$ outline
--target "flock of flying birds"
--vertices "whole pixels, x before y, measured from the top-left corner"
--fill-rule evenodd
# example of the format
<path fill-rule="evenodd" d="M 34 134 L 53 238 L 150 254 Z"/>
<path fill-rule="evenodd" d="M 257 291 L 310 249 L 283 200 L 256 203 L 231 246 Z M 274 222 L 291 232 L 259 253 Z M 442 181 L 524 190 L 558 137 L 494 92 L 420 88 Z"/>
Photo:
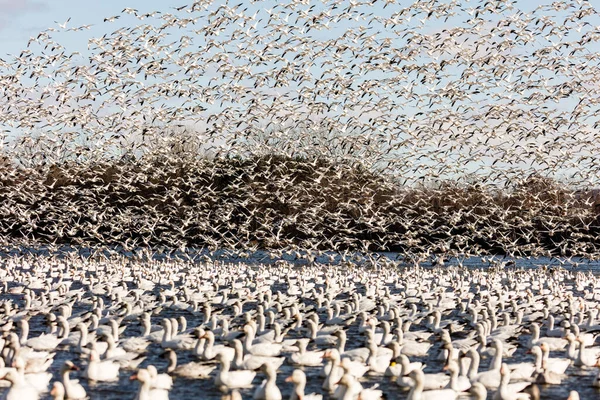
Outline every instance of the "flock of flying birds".
<path fill-rule="evenodd" d="M 191 246 L 240 249 L 373 251 L 394 250 L 417 254 L 440 252 L 453 255 L 503 252 L 514 255 L 598 256 L 597 183 L 600 176 L 598 126 L 600 17 L 590 2 L 581 0 L 548 2 L 539 6 L 507 0 L 351 1 L 217 2 L 201 0 L 172 9 L 151 12 L 128 8 L 95 24 L 78 26 L 69 19 L 32 37 L 23 51 L 0 60 L 0 121 L 3 143 L 1 234 L 3 242 L 111 243 L 130 248 L 147 245 Z M 68 48 L 80 38 L 87 38 L 87 48 Z"/>

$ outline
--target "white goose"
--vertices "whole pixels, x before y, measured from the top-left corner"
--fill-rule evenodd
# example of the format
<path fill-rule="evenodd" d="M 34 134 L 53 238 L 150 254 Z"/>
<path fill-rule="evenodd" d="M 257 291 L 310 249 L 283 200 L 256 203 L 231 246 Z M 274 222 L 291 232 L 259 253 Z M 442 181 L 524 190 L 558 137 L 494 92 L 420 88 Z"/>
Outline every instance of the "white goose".
<path fill-rule="evenodd" d="M 89 357 L 89 361 L 86 369 L 84 374 L 87 379 L 93 381 L 110 381 L 118 379 L 119 373 L 119 364 L 112 361 L 100 361 L 100 357 L 97 351 L 93 348 L 90 352 Z"/>
<path fill-rule="evenodd" d="M 529 385 L 527 381 L 518 386 L 508 384 L 510 380 L 510 370 L 506 364 L 502 364 L 500 371 L 501 377 L 501 381 L 498 389 L 493 396 L 493 400 L 529 400 L 530 398 L 529 394 L 519 392 Z"/>
<path fill-rule="evenodd" d="M 276 371 L 273 365 L 269 363 L 266 363 L 261 366 L 261 370 L 266 376 L 266 378 L 255 390 L 253 397 L 256 400 L 281 400 L 282 398 L 281 392 L 276 383 Z"/>
<path fill-rule="evenodd" d="M 549 347 L 551 351 L 563 350 L 567 345 L 568 343 L 565 339 L 553 337 L 546 337 L 540 338 L 540 329 L 538 323 L 532 323 L 530 327 L 531 336 L 526 344 L 530 348 L 536 345 L 540 345 L 545 342 Z"/>
<path fill-rule="evenodd" d="M 226 357 L 223 353 L 217 353 L 215 359 L 221 364 L 215 377 L 215 385 L 222 391 L 226 392 L 231 389 L 235 389 L 251 387 L 254 378 L 257 372 L 247 370 L 237 371 L 230 371 L 231 360 Z"/>
<path fill-rule="evenodd" d="M 141 383 L 136 396 L 136 400 L 169 400 L 168 391 L 163 389 L 151 389 L 151 377 L 149 372 L 145 369 L 139 369 L 136 374 L 132 375 L 130 379 L 133 380 L 137 380 Z"/>
<path fill-rule="evenodd" d="M 317 366 L 321 365 L 324 351 L 307 351 L 308 344 L 311 339 L 306 338 L 302 339 L 298 339 L 296 343 L 298 347 L 299 351 L 297 352 L 293 352 L 289 357 L 292 364 L 304 366 Z"/>
<path fill-rule="evenodd" d="M 9 391 L 3 396 L 7 400 L 37 400 L 39 397 L 39 393 L 37 389 L 31 385 L 14 369 L 5 369 L 3 372 L 3 376 L 0 376 L 0 380 L 1 379 L 7 380 L 11 385 Z"/>
<path fill-rule="evenodd" d="M 267 342 L 263 343 L 253 343 L 255 335 L 254 328 L 250 324 L 246 324 L 244 327 L 245 338 L 243 343 L 245 352 L 253 355 L 274 357 L 279 356 L 284 345 L 280 343 L 271 343 Z"/>
<path fill-rule="evenodd" d="M 190 379 L 194 379 L 208 377 L 212 371 L 216 369 L 216 366 L 212 365 L 209 365 L 197 362 L 191 362 L 178 366 L 177 363 L 177 355 L 175 351 L 171 349 L 168 349 L 165 354 L 168 359 L 167 373 L 180 376 L 186 378 Z"/>
<path fill-rule="evenodd" d="M 424 391 L 425 381 L 425 377 L 423 371 L 416 369 L 411 371 L 409 375 L 414 381 L 414 384 L 410 391 L 408 395 L 407 400 L 451 400 L 457 398 L 457 392 L 451 389 L 443 389 Z"/>
<path fill-rule="evenodd" d="M 204 349 L 202 357 L 205 360 L 213 360 L 217 353 L 223 353 L 229 359 L 233 359 L 235 352 L 233 348 L 223 345 L 215 345 L 215 337 L 213 331 L 206 331 L 202 338 L 206 339 L 206 343 Z"/>
<path fill-rule="evenodd" d="M 234 338 L 233 342 L 234 348 L 234 353 L 235 353 L 232 364 L 235 369 L 255 370 L 261 367 L 263 364 L 268 363 L 272 365 L 276 370 L 282 365 L 285 360 L 285 357 L 276 357 L 260 356 L 249 354 L 244 355 L 243 350 L 243 346 L 240 340 Z"/>
<path fill-rule="evenodd" d="M 294 384 L 294 388 L 290 397 L 289 400 L 322 400 L 322 395 L 313 393 L 309 394 L 304 393 L 307 381 L 305 373 L 299 369 L 295 369 L 292 374 L 286 378 L 285 382 L 290 382 Z"/>
<path fill-rule="evenodd" d="M 87 394 L 84 388 L 79 384 L 77 380 L 71 380 L 68 373 L 72 370 L 76 370 L 80 369 L 70 361 L 65 361 L 61 369 L 62 383 L 65 391 L 66 397 L 71 400 L 78 400 L 86 398 Z"/>

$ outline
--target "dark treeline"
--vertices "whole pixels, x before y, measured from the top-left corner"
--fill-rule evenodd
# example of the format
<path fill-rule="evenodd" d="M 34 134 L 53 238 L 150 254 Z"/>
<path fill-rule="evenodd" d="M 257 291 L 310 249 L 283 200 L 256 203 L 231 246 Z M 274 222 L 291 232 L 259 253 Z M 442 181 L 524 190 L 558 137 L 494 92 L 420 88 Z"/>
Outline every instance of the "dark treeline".
<path fill-rule="evenodd" d="M 496 254 L 566 256 L 594 256 L 600 243 L 600 211 L 594 192 L 569 190 L 550 179 L 534 176 L 513 187 L 494 189 L 474 183 L 442 182 L 435 187 L 405 188 L 358 165 L 330 161 L 321 158 L 307 159 L 271 155 L 206 159 L 158 156 L 154 155 L 91 163 L 70 161 L 41 168 L 22 168 L 5 161 L 0 172 L 0 236 L 5 244 L 125 245 L 126 249 L 139 246 L 200 247 L 231 249 L 397 251 L 405 253 Z"/>

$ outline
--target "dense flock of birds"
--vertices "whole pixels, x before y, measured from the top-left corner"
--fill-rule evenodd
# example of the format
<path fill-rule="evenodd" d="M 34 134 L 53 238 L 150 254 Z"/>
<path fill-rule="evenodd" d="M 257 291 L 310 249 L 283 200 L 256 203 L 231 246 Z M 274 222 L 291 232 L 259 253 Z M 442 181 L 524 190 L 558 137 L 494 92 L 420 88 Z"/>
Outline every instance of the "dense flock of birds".
<path fill-rule="evenodd" d="M 50 395 L 57 399 L 111 398 L 167 399 L 171 390 L 175 397 L 282 399 L 377 399 L 381 398 L 434 399 L 492 399 L 505 400 L 550 398 L 587 399 L 597 397 L 600 386 L 600 348 L 597 338 L 600 331 L 600 280 L 592 274 L 565 270 L 518 269 L 499 262 L 482 268 L 401 266 L 393 263 L 365 269 L 352 264 L 335 267 L 319 264 L 299 265 L 281 262 L 274 266 L 211 262 L 191 263 L 179 260 L 133 262 L 125 257 L 101 261 L 48 257 L 15 257 L 3 260 L 0 317 L 2 334 L 0 374 L 7 399 L 31 400 Z M 128 380 L 138 381 L 134 387 L 124 384 Z"/>
<path fill-rule="evenodd" d="M 517 256 L 598 256 L 598 183 L 598 47 L 600 18 L 589 1 L 557 1 L 537 6 L 505 0 L 471 1 L 360 1 L 214 2 L 207 0 L 158 11 L 125 8 L 120 14 L 81 27 L 71 18 L 33 36 L 20 53 L 0 59 L 0 119 L 3 141 L 1 236 L 3 245 L 35 243 L 83 244 L 112 242 L 127 249 L 158 245 L 242 249 L 369 251 L 392 250 L 414 254 L 447 253 L 451 255 L 502 252 Z M 84 38 L 88 47 L 75 47 Z"/>
<path fill-rule="evenodd" d="M 512 256 L 551 256 L 576 262 L 575 256 L 600 256 L 599 179 L 600 17 L 593 5 L 583 0 L 546 2 L 542 5 L 504 0 L 353 1 L 199 1 L 158 11 L 129 9 L 85 26 L 68 19 L 32 37 L 20 53 L 0 58 L 0 120 L 2 140 L 0 174 L 0 246 L 45 245 L 52 250 L 63 244 L 111 246 L 121 251 L 145 248 L 231 250 L 248 257 L 260 249 L 277 262 L 270 264 L 228 264 L 209 255 L 201 262 L 134 260 L 111 256 L 107 258 L 5 257 L 0 260 L 0 376 L 6 399 L 132 397 L 142 400 L 189 396 L 270 399 L 377 399 L 386 396 L 415 400 L 464 398 L 481 399 L 591 398 L 598 395 L 600 283 L 596 275 L 565 269 L 522 270 L 500 262 L 481 269 L 444 266 L 444 258 L 500 252 Z M 398 250 L 415 264 L 400 266 L 372 252 Z M 373 268 L 350 261 L 365 254 Z M 302 263 L 288 264 L 285 254 L 305 259 Z M 429 269 L 418 265 L 433 256 L 437 262 Z M 83 38 L 88 46 L 73 48 Z"/>

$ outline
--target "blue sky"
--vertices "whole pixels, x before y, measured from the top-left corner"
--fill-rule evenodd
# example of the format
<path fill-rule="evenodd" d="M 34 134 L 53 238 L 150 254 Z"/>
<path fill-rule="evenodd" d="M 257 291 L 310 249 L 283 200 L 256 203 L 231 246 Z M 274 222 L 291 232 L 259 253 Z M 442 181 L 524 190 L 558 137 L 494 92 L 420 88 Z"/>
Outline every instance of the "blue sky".
<path fill-rule="evenodd" d="M 106 26 L 102 27 L 104 18 L 120 14 L 124 7 L 134 8 L 143 13 L 158 10 L 165 12 L 171 8 L 193 3 L 194 0 L 56 0 L 0 0 L 0 57 L 10 54 L 16 54 L 25 47 L 30 37 L 49 27 L 57 27 L 57 23 L 64 23 L 67 19 L 72 18 L 67 27 L 95 24 L 97 32 L 107 33 Z M 534 4 L 546 3 L 550 1 L 543 1 L 517 0 L 517 7 L 525 10 L 534 8 Z M 398 0 L 396 3 L 410 5 L 414 0 Z M 469 6 L 476 5 L 477 1 L 471 1 Z M 214 1 L 215 5 L 223 1 Z M 243 3 L 248 0 L 238 0 Z M 231 4 L 238 4 L 237 0 Z M 318 5 L 319 1 L 313 2 Z"/>
<path fill-rule="evenodd" d="M 49 27 L 58 27 L 55 22 L 64 23 L 70 16 L 71 20 L 67 26 L 79 26 L 89 24 L 94 24 L 100 29 L 104 18 L 120 14 L 124 7 L 136 8 L 141 12 L 148 12 L 156 10 L 166 11 L 171 7 L 181 6 L 192 2 L 184 0 L 53 0 L 0 0 L 0 57 L 9 54 L 14 54 L 25 48 L 30 37 Z"/>

